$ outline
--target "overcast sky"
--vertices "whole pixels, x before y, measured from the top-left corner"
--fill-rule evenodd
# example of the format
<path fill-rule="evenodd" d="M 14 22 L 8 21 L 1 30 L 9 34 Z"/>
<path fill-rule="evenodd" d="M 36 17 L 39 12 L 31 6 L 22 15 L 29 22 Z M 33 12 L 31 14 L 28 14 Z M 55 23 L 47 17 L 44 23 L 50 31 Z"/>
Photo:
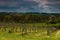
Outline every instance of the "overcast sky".
<path fill-rule="evenodd" d="M 0 0 L 0 12 L 49 12 L 47 13 L 53 12 L 60 13 L 60 0 Z"/>

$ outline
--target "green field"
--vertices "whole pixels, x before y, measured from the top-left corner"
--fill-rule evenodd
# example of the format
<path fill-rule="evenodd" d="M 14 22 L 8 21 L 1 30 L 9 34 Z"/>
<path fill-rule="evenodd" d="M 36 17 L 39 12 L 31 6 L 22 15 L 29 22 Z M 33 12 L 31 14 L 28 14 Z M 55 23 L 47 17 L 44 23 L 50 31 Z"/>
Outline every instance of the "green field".
<path fill-rule="evenodd" d="M 6 32 L 0 32 L 0 40 L 60 40 L 60 34 L 58 33 L 59 34 L 53 33 L 49 36 L 47 36 L 46 32 L 33 33 L 29 33 L 24 35 L 22 35 L 18 33 L 12 33 L 10 34 Z"/>
<path fill-rule="evenodd" d="M 47 32 L 45 28 L 41 30 L 38 30 L 38 32 L 32 32 L 34 31 L 30 32 L 26 33 L 28 34 L 23 34 L 22 36 L 21 32 L 18 32 L 8 33 L 8 31 L 1 31 L 0 29 L 0 40 L 60 40 L 60 30 L 56 30 L 55 32 L 50 33 L 50 35 L 47 35 Z M 60 26 L 60 23 L 52 24 L 41 23 L 37 23 L 35 24 L 28 24 L 24 26 L 31 27 L 34 25 L 37 26 L 41 26 L 42 28 L 42 26 L 46 27 L 47 26 L 52 26 L 50 27 L 55 26 Z M 21 26 L 18 22 L 19 25 L 16 24 L 15 26 L 17 27 Z M 26 29 L 29 31 L 29 28 Z M 6 24 L 6 23 L 5 22 L 5 24 Z M 11 26 L 11 25 L 10 24 L 10 26 Z M 7 27 L 7 29 L 8 29 L 8 28 Z"/>

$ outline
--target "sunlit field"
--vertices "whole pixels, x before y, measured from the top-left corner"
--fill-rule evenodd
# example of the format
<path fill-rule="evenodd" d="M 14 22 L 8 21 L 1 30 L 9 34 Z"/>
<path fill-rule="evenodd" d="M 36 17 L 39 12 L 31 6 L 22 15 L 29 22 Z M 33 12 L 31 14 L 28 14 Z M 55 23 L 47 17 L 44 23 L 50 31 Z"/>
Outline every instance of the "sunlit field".
<path fill-rule="evenodd" d="M 48 31 L 47 31 L 48 29 L 47 29 L 47 26 L 53 27 L 53 26 L 57 26 L 58 27 L 60 25 L 60 23 L 56 23 L 57 24 L 35 23 L 35 24 L 34 23 L 28 23 L 28 24 L 25 23 L 25 24 L 20 24 L 20 23 L 1 23 L 2 25 L 0 25 L 0 27 L 3 25 L 3 26 L 5 26 L 6 28 L 3 27 L 3 28 L 0 28 L 0 40 L 60 40 L 60 30 L 58 30 L 56 29 L 55 31 L 51 29 L 50 31 L 49 34 L 47 33 Z M 22 28 L 25 27 L 26 29 Z M 35 27 L 37 27 L 35 28 Z M 14 27 L 14 28 L 13 28 Z M 13 29 L 12 28 L 13 28 Z M 50 28 L 49 28 L 50 29 Z M 52 30 L 52 31 L 51 31 Z"/>

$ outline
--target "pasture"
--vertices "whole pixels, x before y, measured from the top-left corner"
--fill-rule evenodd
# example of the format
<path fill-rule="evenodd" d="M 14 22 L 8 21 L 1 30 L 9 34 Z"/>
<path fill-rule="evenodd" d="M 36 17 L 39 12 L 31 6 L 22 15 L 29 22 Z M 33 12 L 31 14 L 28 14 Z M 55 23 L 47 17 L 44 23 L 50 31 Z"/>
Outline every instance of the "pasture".
<path fill-rule="evenodd" d="M 54 26 L 59 27 L 60 25 L 60 23 L 53 24 L 39 23 L 31 23 L 25 24 L 27 23 L 22 24 L 18 23 L 0 23 L 0 40 L 60 40 L 60 30 L 56 28 L 55 30 L 54 27 Z M 51 28 L 48 28 L 49 27 Z M 53 29 L 52 30 L 52 28 L 53 28 Z"/>

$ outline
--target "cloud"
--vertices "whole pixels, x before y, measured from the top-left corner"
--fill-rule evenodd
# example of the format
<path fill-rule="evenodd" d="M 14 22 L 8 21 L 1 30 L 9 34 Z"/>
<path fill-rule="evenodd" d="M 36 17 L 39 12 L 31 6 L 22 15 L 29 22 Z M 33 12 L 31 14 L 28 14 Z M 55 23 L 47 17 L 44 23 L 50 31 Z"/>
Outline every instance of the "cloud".
<path fill-rule="evenodd" d="M 37 3 L 39 3 L 39 7 L 42 7 L 43 9 L 42 12 L 55 12 L 56 11 L 56 12 L 59 12 L 60 11 L 60 0 L 33 0 L 33 1 L 36 1 Z M 55 6 L 53 6 L 54 4 Z M 59 5 L 58 4 L 59 4 Z M 57 6 L 57 7 L 56 7 Z"/>
<path fill-rule="evenodd" d="M 33 10 L 37 8 L 38 5 L 39 4 L 33 1 L 23 0 L 0 0 L 0 10 L 5 11 L 3 10 L 8 11 L 22 11 L 23 12 L 24 11 Z"/>
<path fill-rule="evenodd" d="M 0 0 L 0 10 L 5 11 L 3 10 L 8 11 L 17 11 L 24 12 L 22 11 L 26 12 L 24 11 L 28 12 L 26 11 L 32 11 L 37 12 L 35 11 L 40 12 L 59 12 L 60 10 L 60 0 Z"/>

